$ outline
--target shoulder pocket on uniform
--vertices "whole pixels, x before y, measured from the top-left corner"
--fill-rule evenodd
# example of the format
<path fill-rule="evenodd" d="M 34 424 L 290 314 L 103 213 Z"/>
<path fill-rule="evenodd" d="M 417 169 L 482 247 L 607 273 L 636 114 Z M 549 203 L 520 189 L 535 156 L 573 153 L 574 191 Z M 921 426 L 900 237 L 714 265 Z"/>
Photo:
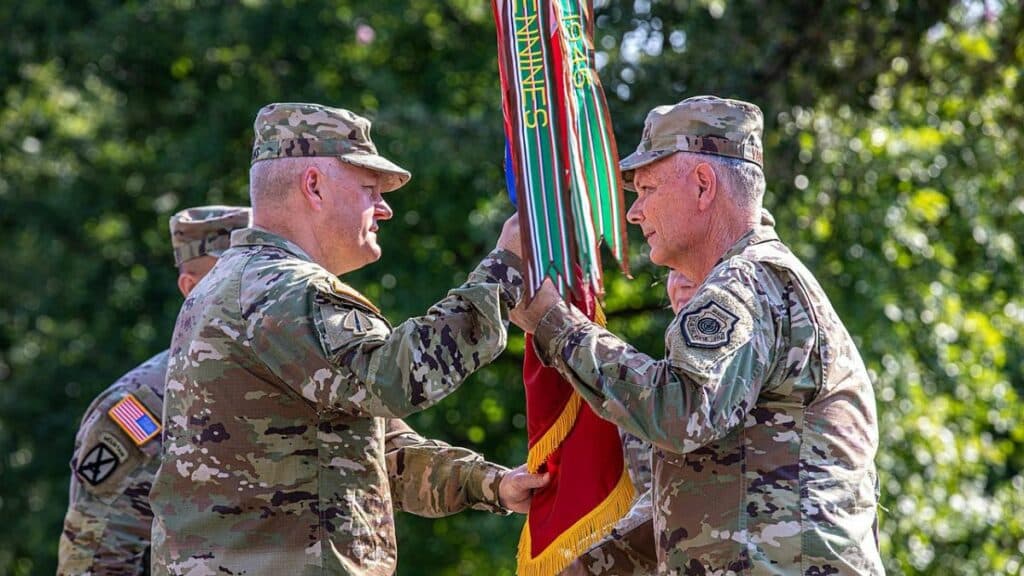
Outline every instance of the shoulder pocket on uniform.
<path fill-rule="evenodd" d="M 81 442 L 72 461 L 73 471 L 86 490 L 105 501 L 110 501 L 124 493 L 128 486 L 137 480 L 139 474 L 150 474 L 145 468 L 159 454 L 159 441 L 152 441 L 140 447 L 133 440 L 112 418 L 108 411 L 123 401 L 128 396 L 120 394 L 110 397 L 96 406 L 96 418 L 88 418 L 89 427 L 81 437 Z"/>
<path fill-rule="evenodd" d="M 318 288 L 313 300 L 314 320 L 320 342 L 326 356 L 331 359 L 363 341 L 384 340 L 391 331 L 386 321 L 371 309 L 336 293 Z"/>
<path fill-rule="evenodd" d="M 753 319 L 749 302 L 737 296 L 737 289 L 741 293 L 749 290 L 736 281 L 731 280 L 721 285 L 712 284 L 704 286 L 684 308 L 670 326 L 667 336 L 669 359 L 673 366 L 698 373 L 707 372 L 751 340 L 753 333 Z"/>

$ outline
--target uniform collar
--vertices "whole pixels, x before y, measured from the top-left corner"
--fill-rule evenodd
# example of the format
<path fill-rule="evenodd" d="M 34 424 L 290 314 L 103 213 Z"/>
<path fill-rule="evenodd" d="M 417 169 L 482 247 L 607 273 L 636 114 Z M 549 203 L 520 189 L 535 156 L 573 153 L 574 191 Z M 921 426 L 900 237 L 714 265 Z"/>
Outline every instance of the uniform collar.
<path fill-rule="evenodd" d="M 242 246 L 271 246 L 285 251 L 300 259 L 310 262 L 315 262 L 313 258 L 295 243 L 269 231 L 255 227 L 250 227 L 236 230 L 231 235 L 231 247 Z"/>
<path fill-rule="evenodd" d="M 774 227 L 774 217 L 766 210 L 762 209 L 762 215 L 760 223 L 747 232 L 733 245 L 726 251 L 718 262 L 724 261 L 743 252 L 747 248 L 753 245 L 771 241 L 778 241 L 779 239 Z"/>

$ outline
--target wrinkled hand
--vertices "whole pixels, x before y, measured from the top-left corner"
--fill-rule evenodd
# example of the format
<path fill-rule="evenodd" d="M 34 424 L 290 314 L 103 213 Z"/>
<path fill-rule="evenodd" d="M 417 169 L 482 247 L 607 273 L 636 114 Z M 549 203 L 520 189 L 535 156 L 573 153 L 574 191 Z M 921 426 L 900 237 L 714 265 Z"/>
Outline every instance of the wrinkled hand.
<path fill-rule="evenodd" d="M 515 213 L 505 221 L 500 235 L 497 242 L 496 248 L 506 250 L 511 252 L 522 258 L 522 251 L 520 231 L 518 213 Z"/>
<path fill-rule="evenodd" d="M 499 485 L 499 497 L 501 505 L 505 508 L 517 513 L 524 514 L 528 512 L 532 495 L 534 490 L 542 488 L 550 482 L 550 474 L 532 474 L 527 472 L 525 464 L 506 473 Z"/>
<path fill-rule="evenodd" d="M 533 333 L 540 321 L 549 309 L 561 301 L 561 297 L 550 280 L 546 280 L 528 307 L 524 299 L 510 313 L 510 320 L 527 333 Z"/>

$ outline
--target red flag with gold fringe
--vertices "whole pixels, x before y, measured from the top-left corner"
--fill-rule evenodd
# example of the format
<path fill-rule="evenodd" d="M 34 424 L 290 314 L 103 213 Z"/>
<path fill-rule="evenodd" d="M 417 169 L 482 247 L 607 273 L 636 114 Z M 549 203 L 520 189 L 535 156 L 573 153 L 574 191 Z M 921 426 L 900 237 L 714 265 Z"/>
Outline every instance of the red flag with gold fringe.
<path fill-rule="evenodd" d="M 518 555 L 518 574 L 525 576 L 557 574 L 592 545 L 609 533 L 612 527 L 628 510 L 634 498 L 633 486 L 624 462 L 619 433 L 616 427 L 598 417 L 556 370 L 543 366 L 533 349 L 532 337 L 527 336 L 523 373 L 527 401 L 528 467 L 531 471 L 547 470 L 553 478 L 548 486 L 534 495 L 528 517 L 521 536 Z M 592 318 L 600 308 L 592 296 L 574 304 Z"/>

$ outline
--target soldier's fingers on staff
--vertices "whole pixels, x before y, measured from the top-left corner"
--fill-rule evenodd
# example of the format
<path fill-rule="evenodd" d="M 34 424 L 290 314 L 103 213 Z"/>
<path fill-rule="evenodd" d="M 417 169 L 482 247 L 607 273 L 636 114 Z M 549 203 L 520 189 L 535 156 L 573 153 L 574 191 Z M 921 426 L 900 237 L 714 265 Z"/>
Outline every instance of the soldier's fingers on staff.
<path fill-rule="evenodd" d="M 550 481 L 550 474 L 546 473 L 542 474 L 536 473 L 529 473 L 521 470 L 512 481 L 517 483 L 520 488 L 524 490 L 534 490 L 545 487 Z"/>
<path fill-rule="evenodd" d="M 561 300 L 561 296 L 550 279 L 546 279 L 532 300 L 529 305 L 525 305 L 525 301 L 519 305 L 518 315 L 522 324 L 518 324 L 525 332 L 533 333 L 543 317 L 549 309 Z"/>
<path fill-rule="evenodd" d="M 502 504 L 510 510 L 520 513 L 524 513 L 528 511 L 533 491 L 545 487 L 550 481 L 550 474 L 532 474 L 526 471 L 525 464 L 509 472 L 499 487 Z"/>

